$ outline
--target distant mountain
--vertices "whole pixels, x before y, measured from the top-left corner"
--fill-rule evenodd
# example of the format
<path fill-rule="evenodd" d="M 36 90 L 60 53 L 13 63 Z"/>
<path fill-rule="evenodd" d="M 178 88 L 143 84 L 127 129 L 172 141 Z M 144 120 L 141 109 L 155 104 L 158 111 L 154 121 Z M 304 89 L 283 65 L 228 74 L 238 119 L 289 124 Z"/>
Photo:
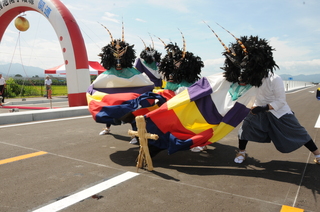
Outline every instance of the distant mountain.
<path fill-rule="evenodd" d="M 44 71 L 44 69 L 38 67 L 28 66 L 23 66 L 20 64 L 14 63 L 16 64 L 8 64 L 0 65 L 0 74 L 1 72 L 5 78 L 7 75 L 7 73 L 9 77 L 14 76 L 18 74 L 22 75 L 24 77 L 32 77 L 37 75 L 41 77 L 45 76 Z M 287 74 L 283 74 L 279 76 L 284 80 L 303 81 L 309 82 L 320 83 L 320 74 L 305 75 L 301 74 L 301 75 L 294 76 Z"/>
<path fill-rule="evenodd" d="M 13 64 L 4 64 L 0 65 L 0 73 L 5 77 L 7 77 L 7 75 L 10 77 L 14 76 L 18 74 L 19 74 L 24 77 L 33 77 L 37 75 L 40 77 L 44 76 L 44 69 L 38 67 L 28 66 L 23 66 L 20 64 L 15 63 Z"/>
<path fill-rule="evenodd" d="M 287 74 L 283 74 L 279 76 L 283 79 L 281 80 L 285 80 L 302 81 L 309 82 L 320 83 L 320 74 L 305 75 L 301 74 L 296 76 L 289 75 Z"/>

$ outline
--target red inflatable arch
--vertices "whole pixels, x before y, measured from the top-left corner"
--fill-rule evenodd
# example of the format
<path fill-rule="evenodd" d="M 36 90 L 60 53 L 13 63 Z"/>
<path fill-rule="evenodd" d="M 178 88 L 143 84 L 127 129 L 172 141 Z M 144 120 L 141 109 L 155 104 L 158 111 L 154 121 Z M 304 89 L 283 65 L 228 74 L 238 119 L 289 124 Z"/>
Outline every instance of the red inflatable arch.
<path fill-rule="evenodd" d="M 86 96 L 86 91 L 90 84 L 90 77 L 88 63 L 88 58 L 83 38 L 78 25 L 73 16 L 64 4 L 59 0 L 4 0 L 0 2 L 0 43 L 7 27 L 13 19 L 23 12 L 28 11 L 36 11 L 43 15 L 52 25 L 58 37 L 66 67 L 66 76 L 68 88 L 68 98 L 70 107 L 77 106 L 83 106 L 87 105 Z"/>

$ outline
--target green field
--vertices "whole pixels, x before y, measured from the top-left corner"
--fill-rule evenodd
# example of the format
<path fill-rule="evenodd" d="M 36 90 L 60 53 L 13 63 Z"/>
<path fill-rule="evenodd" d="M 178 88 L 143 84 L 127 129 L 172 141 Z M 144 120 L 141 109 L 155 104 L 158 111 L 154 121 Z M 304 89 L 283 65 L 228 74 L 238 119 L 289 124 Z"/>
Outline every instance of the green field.
<path fill-rule="evenodd" d="M 52 85 L 52 95 L 55 96 L 64 96 L 68 94 L 67 87 L 68 86 L 62 85 Z"/>
<path fill-rule="evenodd" d="M 26 85 L 28 86 L 17 85 L 13 86 L 7 85 L 6 92 L 6 94 L 7 98 L 11 98 L 30 97 L 42 97 L 46 95 L 46 89 L 44 85 Z M 68 95 L 67 86 L 65 85 L 52 85 L 52 96 L 66 96 Z"/>

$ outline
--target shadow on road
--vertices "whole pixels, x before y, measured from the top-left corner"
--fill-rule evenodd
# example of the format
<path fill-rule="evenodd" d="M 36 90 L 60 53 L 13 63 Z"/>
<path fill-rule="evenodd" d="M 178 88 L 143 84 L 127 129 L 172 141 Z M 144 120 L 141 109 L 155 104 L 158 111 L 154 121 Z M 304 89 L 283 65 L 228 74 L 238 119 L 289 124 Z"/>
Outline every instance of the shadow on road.
<path fill-rule="evenodd" d="M 301 182 L 302 174 L 304 173 L 303 181 L 301 186 L 303 186 L 313 191 L 313 193 L 320 193 L 320 169 L 319 165 L 313 164 L 307 164 L 298 162 L 271 160 L 270 162 L 262 163 L 249 155 L 243 164 L 236 164 L 233 161 L 237 148 L 219 143 L 215 143 L 210 146 L 215 148 L 209 148 L 206 152 L 194 153 L 190 151 L 180 151 L 169 156 L 165 150 L 161 152 L 153 158 L 153 165 L 155 169 L 152 173 L 164 179 L 178 181 L 180 180 L 170 176 L 166 173 L 162 173 L 157 170 L 157 167 L 163 169 L 173 169 L 189 175 L 218 175 L 241 176 L 256 178 L 260 178 L 299 185 Z M 136 163 L 130 160 L 138 156 L 138 146 L 136 144 L 134 147 L 124 151 L 120 151 L 116 152 L 109 157 L 114 162 L 123 166 L 131 166 Z M 126 160 L 123 159 L 125 156 Z"/>

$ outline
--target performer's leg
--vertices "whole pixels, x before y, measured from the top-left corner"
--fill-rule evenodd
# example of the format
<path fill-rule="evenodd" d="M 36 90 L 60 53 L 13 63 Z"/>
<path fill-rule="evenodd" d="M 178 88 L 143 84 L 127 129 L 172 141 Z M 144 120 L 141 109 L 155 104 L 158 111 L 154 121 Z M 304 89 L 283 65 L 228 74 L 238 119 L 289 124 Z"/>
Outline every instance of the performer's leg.
<path fill-rule="evenodd" d="M 138 142 L 137 138 L 134 136 L 132 137 L 131 138 L 131 139 L 129 143 L 132 144 L 137 144 Z M 134 129 L 134 126 L 131 122 L 132 129 Z"/>
<path fill-rule="evenodd" d="M 98 134 L 101 135 L 105 135 L 110 133 L 110 130 L 111 124 L 106 124 L 106 128 L 105 128 Z"/>
<path fill-rule="evenodd" d="M 248 141 L 249 140 L 245 140 L 239 139 L 239 150 L 234 160 L 235 163 L 242 163 L 246 158 L 246 151 L 245 151 Z"/>
<path fill-rule="evenodd" d="M 245 151 L 248 141 L 249 140 L 245 140 L 239 139 L 239 151 Z"/>
<path fill-rule="evenodd" d="M 320 164 L 320 152 L 318 148 L 312 139 L 311 140 L 307 142 L 304 146 L 310 151 L 314 154 L 315 157 L 314 162 L 318 164 Z"/>

